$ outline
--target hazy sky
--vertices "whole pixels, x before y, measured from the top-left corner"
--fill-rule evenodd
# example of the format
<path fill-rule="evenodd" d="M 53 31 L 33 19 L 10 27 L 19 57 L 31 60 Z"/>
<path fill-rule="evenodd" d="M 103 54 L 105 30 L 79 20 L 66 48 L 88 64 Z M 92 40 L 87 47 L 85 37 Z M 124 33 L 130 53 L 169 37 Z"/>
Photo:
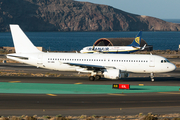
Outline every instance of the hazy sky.
<path fill-rule="evenodd" d="M 75 0 L 78 1 L 83 1 L 95 3 L 100 4 L 110 5 L 111 6 L 122 10 L 131 13 L 141 15 L 145 15 L 154 17 L 162 19 L 180 19 L 180 0 Z"/>

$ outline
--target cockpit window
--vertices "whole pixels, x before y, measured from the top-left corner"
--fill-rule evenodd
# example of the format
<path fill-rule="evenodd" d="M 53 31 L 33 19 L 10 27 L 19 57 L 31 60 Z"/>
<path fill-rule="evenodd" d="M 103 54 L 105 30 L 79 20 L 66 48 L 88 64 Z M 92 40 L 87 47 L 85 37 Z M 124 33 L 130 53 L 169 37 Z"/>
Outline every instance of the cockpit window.
<path fill-rule="evenodd" d="M 166 59 L 165 60 L 161 60 L 161 63 L 166 63 L 170 61 Z"/>
<path fill-rule="evenodd" d="M 167 62 L 171 62 L 170 61 L 166 59 Z"/>

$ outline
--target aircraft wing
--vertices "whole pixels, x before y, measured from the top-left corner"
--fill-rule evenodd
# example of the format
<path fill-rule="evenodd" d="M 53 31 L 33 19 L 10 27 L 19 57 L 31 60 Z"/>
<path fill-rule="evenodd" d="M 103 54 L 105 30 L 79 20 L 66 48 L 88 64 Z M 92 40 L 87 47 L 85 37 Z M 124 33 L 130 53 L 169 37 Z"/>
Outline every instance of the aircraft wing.
<path fill-rule="evenodd" d="M 78 66 L 83 68 L 94 69 L 104 69 L 109 68 L 113 68 L 115 67 L 108 66 L 94 65 L 88 64 L 74 63 L 63 63 L 66 64 L 73 66 Z"/>

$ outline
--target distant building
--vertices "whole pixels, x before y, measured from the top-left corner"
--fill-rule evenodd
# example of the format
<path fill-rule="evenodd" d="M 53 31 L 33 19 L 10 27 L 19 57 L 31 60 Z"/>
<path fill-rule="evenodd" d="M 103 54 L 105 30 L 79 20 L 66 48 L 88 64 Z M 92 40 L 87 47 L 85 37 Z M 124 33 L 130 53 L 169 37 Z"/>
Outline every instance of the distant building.
<path fill-rule="evenodd" d="M 43 51 L 47 51 L 42 47 L 36 47 L 38 50 Z"/>
<path fill-rule="evenodd" d="M 125 46 L 129 45 L 133 42 L 134 38 L 102 38 L 98 39 L 97 41 L 95 41 L 94 45 L 97 46 Z M 153 50 L 153 46 L 147 44 L 147 42 L 143 39 L 141 38 L 140 48 L 141 47 L 143 47 L 146 43 L 146 48 L 143 50 L 152 51 Z"/>
<path fill-rule="evenodd" d="M 13 47 L 2 47 L 2 49 L 7 51 L 11 53 L 15 53 L 15 48 Z M 46 50 L 42 47 L 37 47 L 37 49 L 41 51 L 45 51 Z"/>
<path fill-rule="evenodd" d="M 11 53 L 15 53 L 15 51 L 14 47 L 3 47 L 3 50 L 7 51 Z"/>

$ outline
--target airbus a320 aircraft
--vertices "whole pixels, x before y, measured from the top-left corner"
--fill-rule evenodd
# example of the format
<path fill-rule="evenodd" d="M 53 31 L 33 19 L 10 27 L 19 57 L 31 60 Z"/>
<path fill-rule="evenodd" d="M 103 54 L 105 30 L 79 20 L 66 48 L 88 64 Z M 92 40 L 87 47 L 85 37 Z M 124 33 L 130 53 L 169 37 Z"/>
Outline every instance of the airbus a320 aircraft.
<path fill-rule="evenodd" d="M 134 52 L 141 50 L 144 50 L 146 46 L 146 43 L 141 49 L 140 45 L 141 41 L 142 31 L 140 31 L 137 35 L 134 40 L 130 45 L 124 46 L 93 46 L 95 45 L 91 46 L 85 47 L 79 52 L 84 53 L 98 53 L 96 52 L 103 53 L 111 53 L 115 54 L 113 53 L 122 54 L 126 54 Z"/>
<path fill-rule="evenodd" d="M 151 80 L 154 81 L 154 73 L 159 73 L 168 72 L 172 71 L 176 69 L 176 66 L 168 61 L 166 58 L 160 56 L 154 55 L 147 55 L 125 54 L 92 54 L 70 53 L 51 53 L 47 52 L 47 53 L 39 51 L 32 43 L 20 28 L 19 25 L 10 25 L 10 27 L 14 44 L 16 53 L 9 54 L 8 53 L 7 58 L 20 62 L 24 63 L 43 68 L 56 70 L 63 71 L 74 71 L 81 72 L 90 73 L 90 75 L 89 80 L 93 81 L 94 80 L 98 80 L 102 77 L 110 79 L 117 79 L 124 78 L 128 77 L 128 73 L 130 72 L 137 73 L 150 73 L 151 77 Z"/>

